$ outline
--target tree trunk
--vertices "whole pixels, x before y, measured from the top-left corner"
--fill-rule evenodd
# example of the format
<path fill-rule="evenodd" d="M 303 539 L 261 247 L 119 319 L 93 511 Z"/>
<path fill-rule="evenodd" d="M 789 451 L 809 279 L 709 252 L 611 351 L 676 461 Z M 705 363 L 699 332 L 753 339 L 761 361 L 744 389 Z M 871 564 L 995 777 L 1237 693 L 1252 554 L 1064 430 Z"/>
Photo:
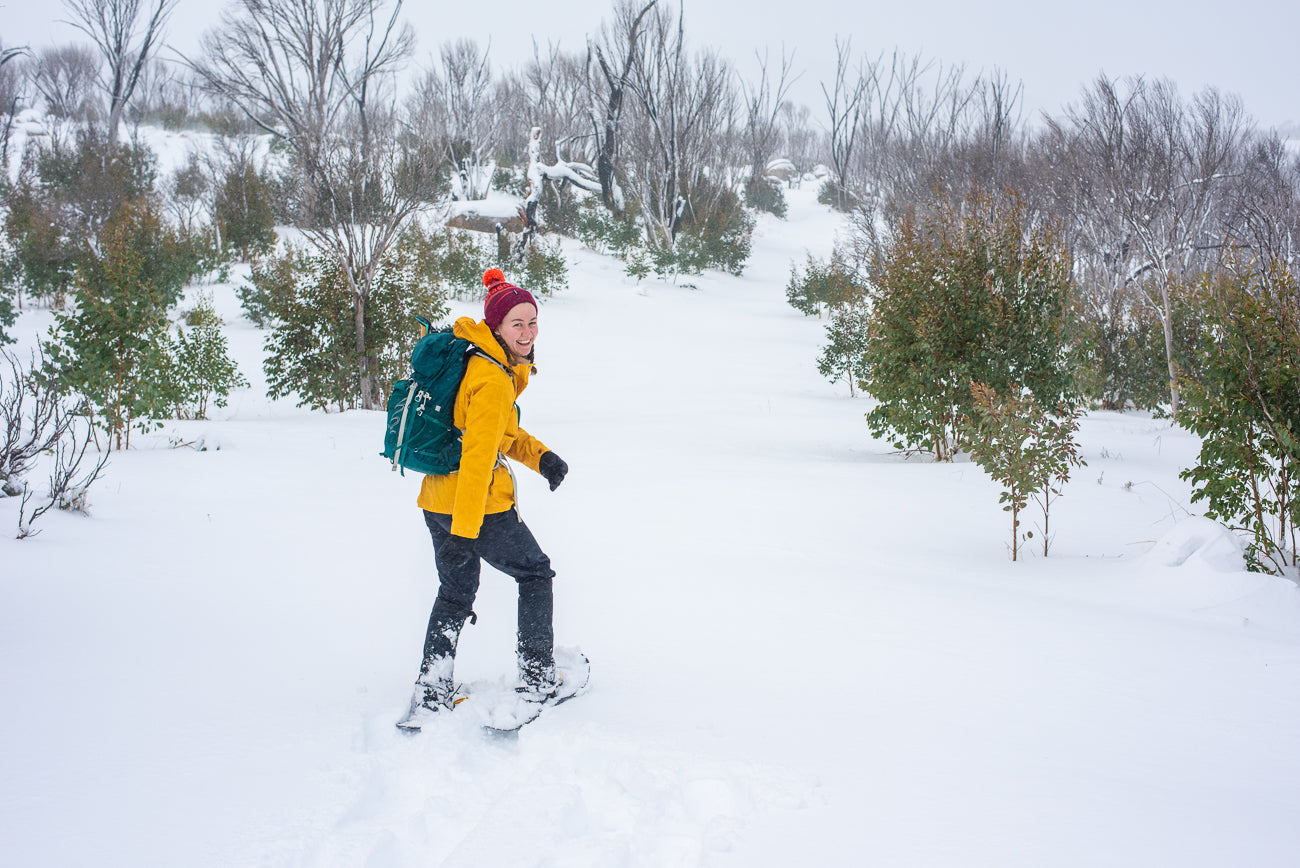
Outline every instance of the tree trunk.
<path fill-rule="evenodd" d="M 1162 282 L 1161 288 L 1163 313 L 1162 324 L 1166 349 L 1167 363 L 1171 401 L 1171 415 L 1176 415 L 1179 408 L 1179 391 L 1177 383 L 1176 364 L 1174 352 L 1173 320 L 1169 286 L 1167 279 Z"/>
<path fill-rule="evenodd" d="M 367 348 L 365 319 L 367 300 L 365 292 L 355 289 L 354 296 L 355 349 L 358 359 L 358 382 L 362 405 L 362 409 L 373 410 L 381 406 L 376 397 L 376 389 L 375 376 L 376 360 Z"/>

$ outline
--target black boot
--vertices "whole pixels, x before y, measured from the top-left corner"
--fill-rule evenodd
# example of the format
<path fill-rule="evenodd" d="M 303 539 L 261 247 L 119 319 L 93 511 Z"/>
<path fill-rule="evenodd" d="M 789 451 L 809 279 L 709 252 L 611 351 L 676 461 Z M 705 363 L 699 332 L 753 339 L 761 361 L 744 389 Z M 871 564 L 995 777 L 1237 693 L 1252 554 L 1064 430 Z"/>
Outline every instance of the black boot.
<path fill-rule="evenodd" d="M 551 578 L 535 578 L 519 582 L 517 649 L 522 692 L 543 701 L 555 693 L 558 683 L 554 662 L 553 611 L 553 588 Z"/>
<path fill-rule="evenodd" d="M 455 654 L 459 636 L 466 620 L 474 617 L 472 612 L 467 613 L 438 596 L 435 601 L 429 620 L 419 677 L 417 681 L 417 694 L 424 692 L 420 704 L 432 710 L 451 707 L 453 695 L 455 691 L 453 676 Z"/>

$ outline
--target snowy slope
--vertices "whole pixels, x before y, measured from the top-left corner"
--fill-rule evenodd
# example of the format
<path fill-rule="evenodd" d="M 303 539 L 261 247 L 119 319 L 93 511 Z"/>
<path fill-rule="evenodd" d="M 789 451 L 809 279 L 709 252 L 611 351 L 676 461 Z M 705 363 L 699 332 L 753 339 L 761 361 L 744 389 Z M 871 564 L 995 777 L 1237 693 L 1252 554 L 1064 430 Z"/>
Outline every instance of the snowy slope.
<path fill-rule="evenodd" d="M 1055 509 L 1053 555 L 1011 564 L 996 488 L 974 464 L 905 460 L 869 437 L 863 417 L 870 404 L 816 374 L 823 323 L 797 315 L 783 300 L 791 262 L 828 253 L 839 224 L 809 189 L 793 191 L 789 220 L 761 219 L 746 276 L 703 275 L 690 287 L 628 281 L 617 264 L 567 242 L 572 288 L 542 306 L 538 374 L 522 400 L 524 424 L 570 463 L 571 476 L 552 494 L 538 477 L 521 473 L 522 511 L 557 568 L 557 641 L 583 647 L 594 663 L 591 693 L 534 723 L 514 741 L 486 740 L 464 716 L 410 740 L 392 728 L 408 697 L 437 580 L 411 477 L 392 475 L 380 457 L 380 413 L 314 414 L 262 397 L 261 334 L 241 317 L 231 285 L 214 288 L 236 358 L 253 384 L 212 422 L 178 423 L 114 458 L 92 495 L 93 518 L 48 514 L 36 539 L 10 540 L 18 504 L 0 500 L 0 860 L 9 865 L 186 866 L 788 866 L 1291 866 L 1300 847 L 1300 761 L 1292 734 L 1300 712 L 1300 598 L 1293 582 L 1243 572 L 1235 542 L 1195 516 L 1177 472 L 1196 455 L 1194 437 L 1146 416 L 1094 413 L 1081 432 L 1086 461 Z M 458 673 L 466 680 L 497 677 L 513 667 L 513 587 L 487 570 L 475 625 L 463 635 Z M 39 311 L 22 320 L 34 336 L 49 320 Z"/>

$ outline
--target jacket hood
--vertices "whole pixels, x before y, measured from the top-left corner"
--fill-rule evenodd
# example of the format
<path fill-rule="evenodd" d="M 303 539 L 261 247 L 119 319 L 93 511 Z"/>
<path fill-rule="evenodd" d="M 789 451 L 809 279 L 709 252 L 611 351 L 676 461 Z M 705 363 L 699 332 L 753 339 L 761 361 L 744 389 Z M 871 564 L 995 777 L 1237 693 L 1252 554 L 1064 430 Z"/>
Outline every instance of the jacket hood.
<path fill-rule="evenodd" d="M 459 317 L 453 325 L 453 333 L 458 337 L 472 342 L 481 350 L 503 365 L 508 367 L 510 363 L 505 350 L 497 339 L 491 328 L 482 320 L 475 321 L 469 317 Z"/>

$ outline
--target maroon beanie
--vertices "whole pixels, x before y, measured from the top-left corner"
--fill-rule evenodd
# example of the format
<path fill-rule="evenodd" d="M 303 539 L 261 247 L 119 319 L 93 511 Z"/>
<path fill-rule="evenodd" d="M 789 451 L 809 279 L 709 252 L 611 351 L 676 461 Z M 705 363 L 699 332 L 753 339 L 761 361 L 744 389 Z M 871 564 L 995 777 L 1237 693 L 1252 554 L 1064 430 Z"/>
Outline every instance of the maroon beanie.
<path fill-rule="evenodd" d="M 531 293 L 506 281 L 503 272 L 497 268 L 490 268 L 484 274 L 483 281 L 488 290 L 484 305 L 484 322 L 495 332 L 509 311 L 515 306 L 521 303 L 528 303 L 537 308 L 537 303 Z"/>

